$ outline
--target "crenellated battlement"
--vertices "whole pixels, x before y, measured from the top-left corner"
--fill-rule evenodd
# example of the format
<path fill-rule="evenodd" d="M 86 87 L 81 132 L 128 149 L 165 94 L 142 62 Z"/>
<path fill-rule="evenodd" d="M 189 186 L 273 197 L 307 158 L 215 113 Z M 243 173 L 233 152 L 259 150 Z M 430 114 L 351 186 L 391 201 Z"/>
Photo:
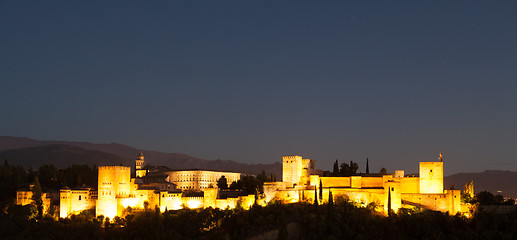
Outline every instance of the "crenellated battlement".
<path fill-rule="evenodd" d="M 124 166 L 98 166 L 99 169 L 108 169 L 106 170 L 114 169 L 118 169 L 123 170 L 130 169 L 130 167 Z"/>
<path fill-rule="evenodd" d="M 289 162 L 296 161 L 301 161 L 302 159 L 302 157 L 297 155 L 290 155 L 288 156 L 283 156 L 283 162 L 287 163 L 289 160 Z"/>

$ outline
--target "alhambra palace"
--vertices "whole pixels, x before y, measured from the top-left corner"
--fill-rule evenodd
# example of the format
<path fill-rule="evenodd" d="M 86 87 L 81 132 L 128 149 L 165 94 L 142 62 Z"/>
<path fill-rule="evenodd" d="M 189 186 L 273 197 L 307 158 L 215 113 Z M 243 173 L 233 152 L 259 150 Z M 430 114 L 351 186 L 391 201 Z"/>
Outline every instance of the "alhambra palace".
<path fill-rule="evenodd" d="M 96 190 L 88 188 L 68 189 L 59 190 L 60 217 L 65 218 L 85 210 L 94 209 L 97 216 L 103 215 L 112 219 L 116 216 L 124 216 L 125 210 L 129 207 L 136 210 L 150 208 L 158 208 L 162 211 L 186 208 L 219 208 L 223 209 L 241 207 L 248 210 L 253 204 L 264 205 L 272 201 L 287 203 L 308 202 L 306 203 L 324 204 L 329 202 L 329 195 L 335 201 L 340 199 L 352 202 L 356 205 L 365 207 L 369 205 L 376 206 L 376 210 L 387 214 L 391 211 L 397 212 L 402 208 L 417 208 L 452 213 L 468 214 L 470 205 L 461 203 L 461 190 L 443 190 L 443 161 L 442 156 L 436 161 L 419 163 L 419 176 L 406 176 L 403 170 L 396 170 L 394 174 L 367 173 L 348 177 L 331 177 L 323 176 L 322 171 L 315 168 L 315 161 L 297 156 L 283 156 L 282 182 L 264 182 L 264 193 L 258 198 L 254 195 L 223 196 L 217 186 L 218 179 L 225 175 L 228 183 L 240 180 L 242 173 L 200 170 L 172 170 L 166 167 L 146 167 L 144 155 L 140 153 L 135 162 L 134 179 L 130 167 L 122 166 L 98 166 L 98 186 Z M 32 191 L 20 189 L 17 193 L 17 204 L 23 205 L 31 203 Z M 42 196 L 45 209 L 50 205 L 51 194 L 46 193 Z M 468 194 L 473 194 L 473 186 L 465 189 Z"/>

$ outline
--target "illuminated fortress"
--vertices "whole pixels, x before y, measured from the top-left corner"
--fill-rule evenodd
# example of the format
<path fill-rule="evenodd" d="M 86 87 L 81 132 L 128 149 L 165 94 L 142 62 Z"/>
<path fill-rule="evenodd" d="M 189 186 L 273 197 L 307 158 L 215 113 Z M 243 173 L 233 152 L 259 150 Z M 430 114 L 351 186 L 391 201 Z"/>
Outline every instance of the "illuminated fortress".
<path fill-rule="evenodd" d="M 166 167 L 146 168 L 144 155 L 140 153 L 135 162 L 135 178 L 131 178 L 131 168 L 124 166 L 99 166 L 98 171 L 98 187 L 96 191 L 89 188 L 71 189 L 61 189 L 59 195 L 60 201 L 60 217 L 64 218 L 88 209 L 95 209 L 97 217 L 102 215 L 111 219 L 116 216 L 123 216 L 128 208 L 136 210 L 158 208 L 162 211 L 186 208 L 234 208 L 239 206 L 248 209 L 255 203 L 263 205 L 273 201 L 288 203 L 305 202 L 323 204 L 329 202 L 329 195 L 336 201 L 343 200 L 351 202 L 359 206 L 375 206 L 376 210 L 386 213 L 397 212 L 402 208 L 418 208 L 444 212 L 452 214 L 469 212 L 469 205 L 461 203 L 461 190 L 443 190 L 443 162 L 441 154 L 438 162 L 419 162 L 419 177 L 405 175 L 403 170 L 396 170 L 394 174 L 362 174 L 346 177 L 331 177 L 323 176 L 322 171 L 315 169 L 315 161 L 297 156 L 283 156 L 282 182 L 264 182 L 264 194 L 257 199 L 251 195 L 220 198 L 220 191 L 217 187 L 217 180 L 223 176 L 231 183 L 240 179 L 241 173 L 200 170 L 172 170 Z M 32 195 L 31 190 L 18 190 L 17 195 L 17 204 L 23 205 L 30 204 Z M 44 207 L 48 208 L 50 202 L 48 194 L 44 194 Z"/>
<path fill-rule="evenodd" d="M 390 205 L 392 211 L 397 212 L 401 208 L 420 208 L 451 213 L 449 214 L 464 213 L 468 211 L 468 206 L 461 203 L 461 190 L 443 190 L 443 161 L 441 154 L 438 162 L 420 162 L 419 177 L 405 176 L 403 170 L 398 170 L 393 174 L 361 174 L 357 176 L 343 177 L 324 177 L 319 174 L 312 174 L 317 171 L 314 167 L 314 161 L 297 156 L 283 156 L 283 182 L 264 183 L 264 191 L 266 202 L 275 200 L 287 203 L 302 202 L 317 203 L 321 204 L 329 201 L 329 196 L 332 196 L 334 201 L 338 199 L 348 200 L 361 206 L 373 205 L 387 213 Z"/>
<path fill-rule="evenodd" d="M 245 208 L 251 207 L 255 199 L 255 195 L 243 196 L 238 196 L 221 199 L 218 198 L 217 180 L 223 176 L 231 183 L 240 179 L 240 173 L 202 170 L 171 170 L 165 167 L 147 169 L 144 156 L 140 153 L 135 162 L 135 178 L 131 178 L 131 168 L 123 166 L 99 166 L 98 171 L 98 191 L 87 189 L 61 189 L 60 194 L 60 217 L 64 218 L 84 210 L 95 208 L 97 217 L 101 215 L 111 218 L 124 215 L 124 211 L 129 207 L 135 210 L 158 207 L 161 211 L 170 210 L 175 210 L 183 208 L 204 208 L 208 207 L 219 208 L 234 208 L 239 204 Z"/>

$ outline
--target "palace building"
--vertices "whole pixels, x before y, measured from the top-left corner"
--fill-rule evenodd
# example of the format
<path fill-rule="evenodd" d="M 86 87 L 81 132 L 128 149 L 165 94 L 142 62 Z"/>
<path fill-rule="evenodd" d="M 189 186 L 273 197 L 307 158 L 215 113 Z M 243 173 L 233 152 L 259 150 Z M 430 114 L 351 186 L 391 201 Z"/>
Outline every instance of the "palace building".
<path fill-rule="evenodd" d="M 402 208 L 418 208 L 451 213 L 468 213 L 468 204 L 461 203 L 461 190 L 443 190 L 443 161 L 441 153 L 438 161 L 420 162 L 418 177 L 405 175 L 403 170 L 396 170 L 394 174 L 361 174 L 345 177 L 333 177 L 323 176 L 322 171 L 315 169 L 315 161 L 297 156 L 284 156 L 282 160 L 283 169 L 281 182 L 264 182 L 264 193 L 259 200 L 254 195 L 224 194 L 217 188 L 217 182 L 223 175 L 227 180 L 228 185 L 240 179 L 241 173 L 203 170 L 172 170 L 167 167 L 158 167 L 150 168 L 146 166 L 144 157 L 141 152 L 135 161 L 135 177 L 131 178 L 131 168 L 124 166 L 98 166 L 98 190 L 87 188 L 61 189 L 59 193 L 60 217 L 64 218 L 88 209 L 95 209 L 97 216 L 113 217 L 125 215 L 124 211 L 130 206 L 133 210 L 158 208 L 162 211 L 186 208 L 234 208 L 238 206 L 248 209 L 255 203 L 264 205 L 271 201 L 279 201 L 285 203 L 307 202 L 322 204 L 327 203 L 331 195 L 334 201 L 345 200 L 360 206 L 376 206 L 376 210 L 388 213 L 392 211 L 397 212 Z M 24 189 L 17 192 L 17 204 L 23 205 L 31 203 L 32 191 Z M 49 207 L 51 194 L 47 193 L 43 195 L 45 208 Z M 473 185 L 468 188 L 472 195 Z"/>
<path fill-rule="evenodd" d="M 185 190 L 201 190 L 207 188 L 213 188 L 217 186 L 217 181 L 224 175 L 228 183 L 237 182 L 240 178 L 241 173 L 229 172 L 210 171 L 204 170 L 178 170 L 176 171 L 171 171 L 165 172 L 169 177 L 170 182 L 175 184 L 178 189 Z"/>
<path fill-rule="evenodd" d="M 111 218 L 124 215 L 124 210 L 129 207 L 136 209 L 141 209 L 158 207 L 161 211 L 188 208 L 201 208 L 205 207 L 234 208 L 241 202 L 245 208 L 249 208 L 254 202 L 254 195 L 248 196 L 237 196 L 233 198 L 218 199 L 217 181 L 223 176 L 227 179 L 228 184 L 240 180 L 241 173 L 201 170 L 172 170 L 166 167 L 160 167 L 150 168 L 146 167 L 144 154 L 140 153 L 135 161 L 135 178 L 131 178 L 131 168 L 124 166 L 98 166 L 98 187 L 96 192 L 90 189 L 61 189 L 60 194 L 60 217 L 66 217 L 84 210 L 94 208 L 97 216 L 101 215 Z"/>

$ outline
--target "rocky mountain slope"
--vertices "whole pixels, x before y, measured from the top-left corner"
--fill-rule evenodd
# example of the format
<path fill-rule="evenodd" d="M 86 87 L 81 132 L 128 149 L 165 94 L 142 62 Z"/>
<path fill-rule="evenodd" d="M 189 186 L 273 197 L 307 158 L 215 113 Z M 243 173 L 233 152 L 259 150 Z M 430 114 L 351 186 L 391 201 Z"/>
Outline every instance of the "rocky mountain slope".
<path fill-rule="evenodd" d="M 240 172 L 250 174 L 258 174 L 263 170 L 268 174 L 274 174 L 280 179 L 282 168 L 281 163 L 277 162 L 270 164 L 250 164 L 242 163 L 230 160 L 208 160 L 194 157 L 180 153 L 166 153 L 135 148 L 130 146 L 116 143 L 106 144 L 97 144 L 85 142 L 55 141 L 43 141 L 21 137 L 0 136 L 0 161 L 6 159 L 10 162 L 22 165 L 26 168 L 31 167 L 35 169 L 44 164 L 53 164 L 60 168 L 74 164 L 103 165 L 120 165 L 133 166 L 134 160 L 141 150 L 144 154 L 148 164 L 159 166 L 167 166 L 173 169 L 198 169 L 219 170 Z"/>
<path fill-rule="evenodd" d="M 498 170 L 488 170 L 478 173 L 460 173 L 451 175 L 444 178 L 444 187 L 448 189 L 452 185 L 454 185 L 455 189 L 459 189 L 463 190 L 463 186 L 467 183 L 470 183 L 473 179 L 474 183 L 474 191 L 477 193 L 483 191 L 489 191 L 495 195 L 500 194 L 507 197 L 517 198 L 517 172 L 506 171 Z"/>

